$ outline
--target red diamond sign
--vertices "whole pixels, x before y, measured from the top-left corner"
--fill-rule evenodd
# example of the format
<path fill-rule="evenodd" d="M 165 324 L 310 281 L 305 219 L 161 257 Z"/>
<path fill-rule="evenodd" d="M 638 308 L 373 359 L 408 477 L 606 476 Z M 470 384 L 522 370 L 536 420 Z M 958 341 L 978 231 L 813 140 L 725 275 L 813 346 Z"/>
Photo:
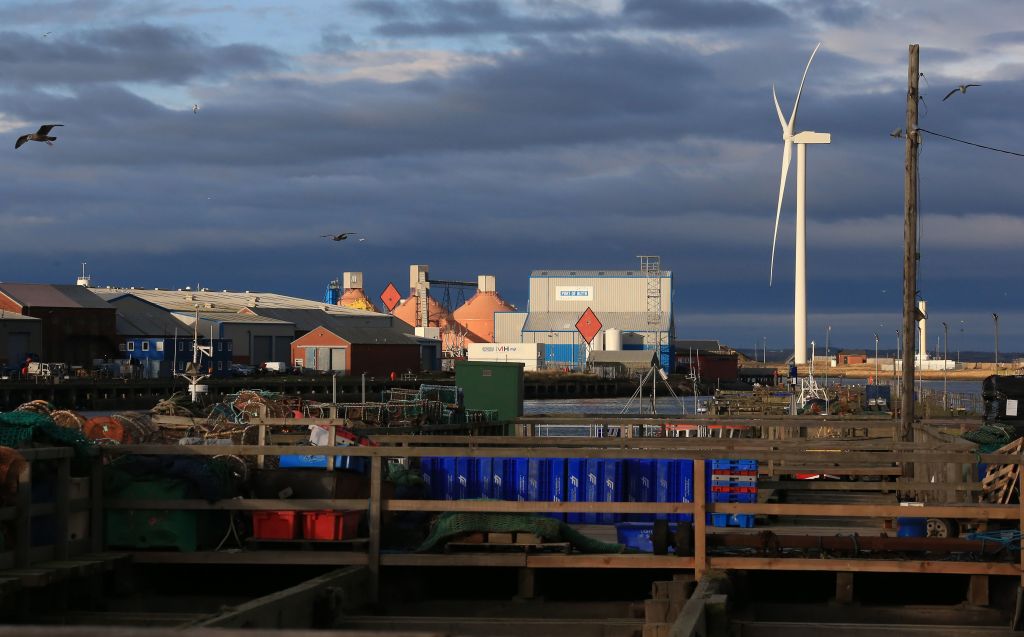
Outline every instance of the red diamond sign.
<path fill-rule="evenodd" d="M 576 328 L 589 346 L 593 339 L 600 331 L 603 326 L 592 309 L 588 307 L 586 311 L 581 316 L 575 325 Z"/>
<path fill-rule="evenodd" d="M 380 298 L 389 312 L 392 312 L 397 305 L 398 305 L 402 298 L 400 293 L 393 283 L 390 283 L 381 294 Z"/>

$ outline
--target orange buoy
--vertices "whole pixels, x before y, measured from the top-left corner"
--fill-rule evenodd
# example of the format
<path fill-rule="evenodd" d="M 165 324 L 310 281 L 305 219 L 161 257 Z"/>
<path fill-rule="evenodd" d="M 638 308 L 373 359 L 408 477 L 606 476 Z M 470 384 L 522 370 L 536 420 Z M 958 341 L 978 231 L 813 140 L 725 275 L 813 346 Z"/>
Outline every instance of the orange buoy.
<path fill-rule="evenodd" d="M 109 416 L 99 416 L 88 419 L 82 429 L 84 435 L 90 440 L 112 442 L 118 444 L 123 444 L 133 442 L 127 438 L 125 429 L 121 422 Z"/>

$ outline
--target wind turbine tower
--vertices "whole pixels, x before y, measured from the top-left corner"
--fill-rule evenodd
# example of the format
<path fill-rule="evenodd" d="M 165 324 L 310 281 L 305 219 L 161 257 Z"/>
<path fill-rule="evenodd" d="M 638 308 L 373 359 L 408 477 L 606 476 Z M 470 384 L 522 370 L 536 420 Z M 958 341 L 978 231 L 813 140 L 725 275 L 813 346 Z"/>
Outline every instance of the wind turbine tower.
<path fill-rule="evenodd" d="M 792 113 L 788 121 L 785 119 L 773 85 L 772 89 L 774 102 L 779 120 L 782 127 L 784 145 L 777 211 L 773 239 L 770 275 L 770 286 L 773 281 L 774 259 L 781 211 L 792 154 L 792 145 L 797 145 L 796 237 L 795 246 L 794 345 L 794 363 L 798 364 L 807 364 L 807 312 L 806 289 L 806 145 L 811 144 L 830 144 L 830 134 L 810 131 L 795 133 L 795 122 L 802 90 L 812 61 L 821 44 L 817 44 L 808 61 L 796 97 Z"/>

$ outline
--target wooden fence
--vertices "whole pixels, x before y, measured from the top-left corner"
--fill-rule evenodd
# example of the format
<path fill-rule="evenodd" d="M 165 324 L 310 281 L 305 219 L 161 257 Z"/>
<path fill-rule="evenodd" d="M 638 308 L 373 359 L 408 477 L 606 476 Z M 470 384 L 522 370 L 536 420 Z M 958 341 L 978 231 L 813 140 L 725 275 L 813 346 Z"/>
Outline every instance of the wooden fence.
<path fill-rule="evenodd" d="M 694 570 L 698 578 L 710 568 L 870 572 L 939 573 L 1024 577 L 1024 563 L 877 559 L 820 559 L 708 555 L 706 513 L 861 518 L 884 520 L 900 517 L 944 518 L 980 522 L 1009 521 L 1016 525 L 1024 519 L 1024 505 L 964 504 L 927 504 L 913 508 L 884 504 L 826 505 L 760 503 L 742 504 L 709 503 L 705 496 L 705 460 L 710 459 L 755 459 L 772 466 L 776 474 L 795 472 L 889 476 L 888 488 L 911 489 L 918 493 L 951 491 L 952 486 L 903 477 L 903 469 L 916 463 L 969 465 L 973 463 L 1022 464 L 1020 455 L 978 454 L 950 448 L 946 443 L 897 443 L 881 440 L 862 440 L 852 449 L 847 441 L 820 439 L 787 440 L 674 438 L 529 438 L 514 436 L 446 436 L 382 435 L 374 438 L 381 446 L 325 447 L 278 445 L 227 445 L 205 446 L 140 445 L 105 448 L 106 455 L 137 454 L 259 457 L 289 454 L 367 457 L 371 462 L 369 499 L 236 499 L 219 501 L 111 500 L 104 503 L 108 508 L 256 511 L 364 510 L 368 513 L 369 539 L 367 552 L 317 551 L 266 551 L 176 553 L 139 552 L 134 555 L 137 562 L 177 562 L 277 564 L 365 564 L 369 567 L 372 595 L 377 593 L 382 566 L 496 566 L 530 568 L 658 568 Z M 613 502 L 531 502 L 479 500 L 411 500 L 386 497 L 382 488 L 385 462 L 392 458 L 417 458 L 440 456 L 480 458 L 514 457 L 521 458 L 693 459 L 693 503 Z M 433 554 L 381 552 L 382 513 L 395 511 L 545 513 L 693 514 L 694 555 L 689 557 L 643 554 L 588 555 L 522 554 Z"/>

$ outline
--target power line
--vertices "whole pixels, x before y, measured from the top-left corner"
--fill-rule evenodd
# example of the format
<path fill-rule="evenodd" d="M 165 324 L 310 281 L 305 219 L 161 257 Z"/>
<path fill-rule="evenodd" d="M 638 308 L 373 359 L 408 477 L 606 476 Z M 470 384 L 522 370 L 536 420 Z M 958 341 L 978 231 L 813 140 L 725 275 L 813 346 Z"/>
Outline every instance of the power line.
<path fill-rule="evenodd" d="M 918 127 L 918 131 L 926 133 L 949 140 L 984 149 L 1020 157 L 1024 157 L 1024 153 L 1016 152 L 976 143 L 925 129 Z"/>

